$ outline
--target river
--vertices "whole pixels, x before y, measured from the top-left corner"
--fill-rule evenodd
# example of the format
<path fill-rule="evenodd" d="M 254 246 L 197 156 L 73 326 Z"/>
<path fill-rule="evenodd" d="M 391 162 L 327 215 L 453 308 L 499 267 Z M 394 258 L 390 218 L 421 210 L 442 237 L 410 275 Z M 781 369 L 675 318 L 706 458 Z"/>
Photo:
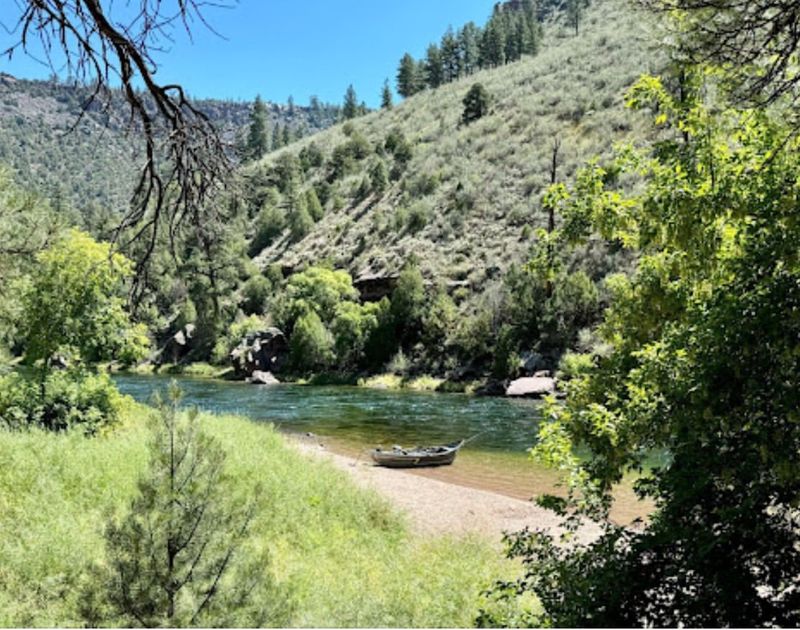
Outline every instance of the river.
<path fill-rule="evenodd" d="M 119 390 L 141 402 L 148 402 L 155 391 L 165 391 L 173 377 L 184 392 L 184 403 L 213 413 L 243 415 L 257 422 L 270 422 L 283 431 L 296 434 L 311 433 L 330 450 L 356 457 L 366 457 L 365 450 L 377 446 L 436 444 L 478 436 L 465 446 L 452 466 L 419 471 L 415 473 L 452 483 L 489 490 L 525 500 L 544 493 L 560 494 L 555 473 L 532 462 L 526 452 L 535 442 L 541 405 L 538 401 L 397 390 L 386 390 L 340 386 L 303 386 L 295 385 L 255 386 L 243 383 L 209 379 L 155 375 L 114 375 Z M 615 520 L 626 522 L 647 511 L 633 496 L 628 483 L 618 492 L 614 512 Z"/>

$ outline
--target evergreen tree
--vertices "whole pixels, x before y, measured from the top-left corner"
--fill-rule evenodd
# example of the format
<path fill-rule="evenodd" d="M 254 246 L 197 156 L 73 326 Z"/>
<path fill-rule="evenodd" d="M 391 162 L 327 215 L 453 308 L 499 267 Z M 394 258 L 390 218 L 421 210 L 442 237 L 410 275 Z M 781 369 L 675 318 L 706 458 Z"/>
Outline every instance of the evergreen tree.
<path fill-rule="evenodd" d="M 407 98 L 418 92 L 417 75 L 417 66 L 416 62 L 410 54 L 406 53 L 402 58 L 399 65 L 397 76 L 397 91 L 403 98 Z"/>
<path fill-rule="evenodd" d="M 269 151 L 269 143 L 266 107 L 259 94 L 257 95 L 251 112 L 250 119 L 245 147 L 245 158 L 250 161 L 259 159 Z"/>
<path fill-rule="evenodd" d="M 342 119 L 349 120 L 358 116 L 359 112 L 359 104 L 357 98 L 356 92 L 352 84 L 350 84 L 347 89 L 344 98 L 342 110 Z"/>
<path fill-rule="evenodd" d="M 484 68 L 490 68 L 499 66 L 505 63 L 505 40 L 506 36 L 500 19 L 495 15 L 490 20 L 482 36 L 480 52 L 480 66 Z"/>
<path fill-rule="evenodd" d="M 305 237 L 311 230 L 314 226 L 314 222 L 309 212 L 307 203 L 306 196 L 301 194 L 294 194 L 290 200 L 291 205 L 289 213 L 289 225 L 291 236 L 293 241 L 298 241 Z"/>
<path fill-rule="evenodd" d="M 458 36 L 459 58 L 460 63 L 459 70 L 459 76 L 466 76 L 474 72 L 479 68 L 480 52 L 481 30 L 472 22 L 468 22 L 459 32 Z"/>
<path fill-rule="evenodd" d="M 490 98 L 488 93 L 482 84 L 476 83 L 469 90 L 463 100 L 464 110 L 462 116 L 462 123 L 468 124 L 483 117 L 488 112 L 490 103 Z"/>
<path fill-rule="evenodd" d="M 434 90 L 444 82 L 444 73 L 441 52 L 436 44 L 430 44 L 427 50 L 425 65 L 425 77 L 427 85 Z"/>
<path fill-rule="evenodd" d="M 286 146 L 291 143 L 291 132 L 288 123 L 282 127 L 282 137 L 281 141 L 283 146 Z"/>
<path fill-rule="evenodd" d="M 588 6 L 588 0 L 567 0 L 566 5 L 566 15 L 568 23 L 574 28 L 574 32 L 576 36 L 579 34 L 579 30 L 585 8 Z"/>
<path fill-rule="evenodd" d="M 448 27 L 446 32 L 441 41 L 441 60 L 443 72 L 443 82 L 447 83 L 453 81 L 458 78 L 461 65 L 458 41 L 453 31 L 452 27 Z"/>
<path fill-rule="evenodd" d="M 288 116 L 293 117 L 295 113 L 295 106 L 294 99 L 292 95 L 289 95 L 288 99 L 287 100 L 287 106 Z"/>
<path fill-rule="evenodd" d="M 182 418 L 178 410 L 180 395 L 176 385 L 172 385 L 169 403 L 159 403 L 159 422 L 153 426 L 154 438 L 150 445 L 149 470 L 138 482 L 138 493 L 131 503 L 129 513 L 121 521 L 111 520 L 105 531 L 107 563 L 94 569 L 91 580 L 82 593 L 81 613 L 89 626 L 139 626 L 148 627 L 281 625 L 288 622 L 285 597 L 272 581 L 268 570 L 269 556 L 246 548 L 250 527 L 256 514 L 256 504 L 231 494 L 230 482 L 224 470 L 225 451 L 199 428 L 196 408 Z"/>
<path fill-rule="evenodd" d="M 317 222 L 322 219 L 324 212 L 322 205 L 318 197 L 316 190 L 312 186 L 306 193 L 306 197 L 307 209 L 314 222 Z"/>
<path fill-rule="evenodd" d="M 276 150 L 284 146 L 283 140 L 283 136 L 280 124 L 276 123 L 273 127 L 272 132 L 272 149 Z"/>
<path fill-rule="evenodd" d="M 392 93 L 389 82 L 387 78 L 384 82 L 381 94 L 381 109 L 391 109 L 393 106 L 392 97 Z"/>

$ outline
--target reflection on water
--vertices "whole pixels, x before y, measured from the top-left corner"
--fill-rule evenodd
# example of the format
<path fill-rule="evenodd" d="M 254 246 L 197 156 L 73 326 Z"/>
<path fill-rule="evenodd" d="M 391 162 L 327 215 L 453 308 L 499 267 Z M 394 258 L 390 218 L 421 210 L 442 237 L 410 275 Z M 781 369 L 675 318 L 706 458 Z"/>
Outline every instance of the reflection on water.
<path fill-rule="evenodd" d="M 284 385 L 254 386 L 243 383 L 179 377 L 178 382 L 184 394 L 184 403 L 212 412 L 238 414 L 259 421 L 272 422 L 282 430 L 295 433 L 313 432 L 330 450 L 367 460 L 366 449 L 378 446 L 429 444 L 444 443 L 480 434 L 478 438 L 464 447 L 452 466 L 412 471 L 417 474 L 451 483 L 493 491 L 524 500 L 546 493 L 560 494 L 555 473 L 531 461 L 525 454 L 535 440 L 541 403 L 536 401 L 350 387 L 327 387 Z M 166 389 L 173 377 L 118 375 L 114 378 L 120 390 L 141 402 L 148 402 L 153 392 Z M 617 490 L 613 518 L 625 523 L 648 512 L 650 508 L 635 499 L 628 482 Z"/>

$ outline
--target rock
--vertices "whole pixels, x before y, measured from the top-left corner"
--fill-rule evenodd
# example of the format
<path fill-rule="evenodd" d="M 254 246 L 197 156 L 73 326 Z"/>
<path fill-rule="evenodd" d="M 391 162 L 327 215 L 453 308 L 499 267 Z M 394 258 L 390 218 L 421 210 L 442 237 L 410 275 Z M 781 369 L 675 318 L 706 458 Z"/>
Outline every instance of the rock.
<path fill-rule="evenodd" d="M 545 376 L 535 376 L 533 377 L 526 377 L 517 379 L 511 382 L 506 389 L 505 395 L 511 397 L 540 397 L 552 394 L 556 391 L 556 384 L 555 379 Z"/>
<path fill-rule="evenodd" d="M 246 335 L 229 355 L 236 374 L 240 377 L 251 377 L 256 371 L 274 373 L 279 372 L 286 360 L 289 348 L 288 343 L 283 333 L 278 329 L 273 327 Z"/>
<path fill-rule="evenodd" d="M 165 362 L 174 363 L 178 363 L 188 354 L 191 349 L 191 343 L 195 333 L 196 328 L 195 324 L 189 323 L 172 335 L 158 352 L 152 361 L 157 364 L 161 364 Z"/>
<path fill-rule="evenodd" d="M 541 370 L 544 366 L 544 357 L 539 353 L 531 351 L 527 351 L 522 353 L 520 357 L 520 369 L 523 374 L 528 375 L 533 375 L 537 370 Z"/>
<path fill-rule="evenodd" d="M 482 396 L 503 396 L 506 392 L 507 381 L 489 380 L 483 385 L 479 387 L 475 390 L 475 395 Z"/>
<path fill-rule="evenodd" d="M 255 370 L 248 379 L 251 384 L 262 385 L 271 385 L 278 384 L 281 382 L 276 378 L 275 378 L 271 372 L 267 372 Z"/>
<path fill-rule="evenodd" d="M 539 378 L 549 378 L 552 376 L 550 371 L 548 370 L 541 370 L 534 373 L 532 377 Z"/>

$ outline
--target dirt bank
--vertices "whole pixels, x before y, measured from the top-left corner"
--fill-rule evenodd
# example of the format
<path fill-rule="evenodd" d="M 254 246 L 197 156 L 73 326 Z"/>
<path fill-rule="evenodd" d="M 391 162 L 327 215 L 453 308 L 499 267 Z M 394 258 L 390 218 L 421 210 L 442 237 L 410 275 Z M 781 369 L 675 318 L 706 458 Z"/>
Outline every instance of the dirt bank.
<path fill-rule="evenodd" d="M 484 490 L 448 483 L 409 471 L 390 469 L 374 466 L 372 462 L 334 453 L 312 440 L 296 439 L 291 441 L 302 452 L 311 457 L 325 459 L 346 472 L 361 486 L 373 489 L 406 513 L 413 528 L 421 534 L 428 535 L 479 533 L 499 542 L 504 531 L 520 531 L 524 527 L 544 529 L 554 532 L 560 531 L 558 517 L 530 502 Z M 598 535 L 600 529 L 592 523 L 588 523 L 579 531 L 579 539 L 588 540 Z"/>

